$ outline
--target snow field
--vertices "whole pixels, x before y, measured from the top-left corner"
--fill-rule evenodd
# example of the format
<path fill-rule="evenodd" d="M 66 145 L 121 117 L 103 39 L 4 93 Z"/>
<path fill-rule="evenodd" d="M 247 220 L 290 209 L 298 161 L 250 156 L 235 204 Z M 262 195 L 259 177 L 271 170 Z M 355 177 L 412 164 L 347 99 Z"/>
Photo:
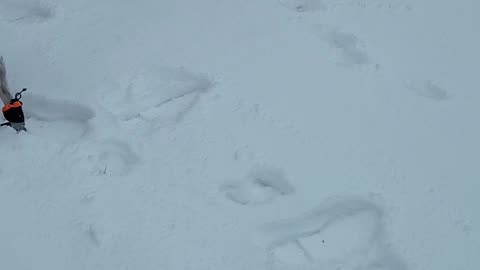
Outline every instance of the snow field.
<path fill-rule="evenodd" d="M 28 133 L 17 134 L 9 129 L 0 129 L 0 163 L 0 269 L 194 269 L 272 269 L 283 270 L 316 269 L 476 269 L 479 246 L 476 156 L 480 129 L 474 124 L 478 113 L 476 85 L 479 39 L 474 35 L 477 15 L 474 2 L 456 2 L 384 0 L 160 1 L 145 0 L 134 2 L 102 1 L 0 0 L 0 53 L 7 61 L 11 91 L 29 87 L 24 96 Z"/>

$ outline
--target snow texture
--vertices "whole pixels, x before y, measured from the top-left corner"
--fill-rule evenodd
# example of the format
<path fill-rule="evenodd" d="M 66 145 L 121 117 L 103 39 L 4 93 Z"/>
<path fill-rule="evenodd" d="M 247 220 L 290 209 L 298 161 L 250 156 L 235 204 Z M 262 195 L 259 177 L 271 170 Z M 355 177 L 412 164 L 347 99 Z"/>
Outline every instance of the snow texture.
<path fill-rule="evenodd" d="M 478 33 L 480 1 L 341 0 L 203 1 L 190 0 L 176 1 L 156 0 L 120 1 L 0 0 L 0 55 L 5 61 L 8 86 L 12 94 L 28 87 L 22 98 L 28 132 L 18 133 L 6 126 L 0 132 L 0 270 L 101 270 L 105 269 L 172 270 L 301 270 L 334 269 L 352 270 L 479 269 L 480 229 L 478 154 L 480 150 L 478 71 L 480 40 Z"/>

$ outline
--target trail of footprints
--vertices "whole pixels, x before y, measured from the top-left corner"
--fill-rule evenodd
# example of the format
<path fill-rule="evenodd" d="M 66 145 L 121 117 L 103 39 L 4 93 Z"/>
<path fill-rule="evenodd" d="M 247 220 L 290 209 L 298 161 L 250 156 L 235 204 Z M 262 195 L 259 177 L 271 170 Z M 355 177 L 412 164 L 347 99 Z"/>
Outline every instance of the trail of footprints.
<path fill-rule="evenodd" d="M 184 68 L 156 68 L 150 67 L 141 69 L 138 73 L 121 78 L 117 83 L 100 92 L 107 92 L 108 96 L 99 97 L 101 103 L 91 107 L 76 102 L 39 96 L 32 94 L 24 95 L 25 111 L 27 121 L 32 133 L 45 140 L 50 144 L 72 149 L 72 168 L 83 171 L 87 170 L 94 175 L 127 175 L 138 162 L 140 158 L 134 151 L 135 138 L 127 140 L 122 131 L 128 128 L 134 128 L 137 134 L 152 134 L 156 129 L 179 123 L 197 104 L 201 95 L 209 90 L 214 84 L 208 77 L 190 72 Z M 50 133 L 56 129 L 55 136 Z M 108 91 L 112 89 L 119 89 L 115 91 Z"/>
<path fill-rule="evenodd" d="M 256 240 L 267 252 L 267 269 L 333 269 L 356 270 L 403 270 L 407 268 L 402 259 L 392 249 L 388 241 L 385 228 L 385 213 L 381 207 L 369 199 L 352 197 L 329 199 L 312 210 L 286 220 L 282 220 L 262 225 Z M 235 181 L 222 185 L 220 189 L 228 200 L 240 205 L 249 206 L 276 202 L 283 197 L 294 194 L 295 190 L 282 171 L 274 168 L 262 167 L 254 169 L 243 181 Z"/>
<path fill-rule="evenodd" d="M 72 174 L 92 176 L 88 181 L 96 181 L 104 177 L 111 177 L 115 178 L 127 175 L 139 164 L 141 158 L 135 151 L 136 140 L 142 140 L 143 136 L 128 138 L 123 135 L 125 128 L 135 128 L 135 134 L 152 134 L 152 127 L 160 127 L 178 124 L 194 107 L 199 101 L 201 95 L 208 91 L 214 84 L 208 77 L 191 72 L 183 68 L 160 68 L 144 67 L 133 75 L 128 74 L 124 78 L 120 78 L 116 84 L 107 86 L 108 97 L 98 97 L 101 104 L 93 103 L 92 107 L 72 101 L 56 99 L 29 94 L 24 96 L 25 110 L 28 126 L 32 129 L 27 135 L 42 141 L 42 145 L 46 144 L 50 149 L 53 145 L 69 153 L 62 153 L 61 157 L 69 157 L 61 162 L 68 163 L 65 167 L 70 169 Z M 77 227 L 90 247 L 102 247 L 102 233 L 101 228 L 96 221 L 82 218 L 78 223 Z M 89 190 L 80 198 L 87 212 L 90 205 L 96 198 L 96 188 Z M 112 89 L 117 91 L 108 91 Z"/>
<path fill-rule="evenodd" d="M 380 65 L 373 63 L 368 53 L 366 44 L 355 34 L 335 27 L 324 25 L 318 25 L 314 27 L 315 34 L 333 49 L 337 63 L 342 66 L 349 67 L 359 67 L 373 64 L 377 70 Z M 294 12 L 301 13 L 324 12 L 332 9 L 347 8 L 363 8 L 361 9 L 371 8 L 383 10 L 410 11 L 414 8 L 405 0 L 338 0 L 334 1 L 328 0 L 278 0 L 279 4 Z M 448 91 L 432 80 L 418 80 L 405 82 L 403 86 L 412 93 L 419 97 L 429 99 L 433 101 L 443 101 L 452 98 Z"/>
<path fill-rule="evenodd" d="M 259 241 L 268 253 L 268 268 L 273 269 L 354 269 L 401 270 L 406 269 L 404 262 L 390 247 L 386 233 L 384 220 L 385 214 L 380 206 L 367 199 L 361 198 L 342 198 L 327 201 L 309 212 L 291 218 L 263 225 L 260 231 Z M 198 101 L 199 96 L 213 87 L 213 82 L 205 76 L 192 73 L 184 69 L 169 68 L 151 69 L 146 68 L 118 83 L 119 90 L 117 95 L 104 100 L 108 110 L 124 122 L 140 121 L 158 127 L 168 123 L 177 123 Z M 92 121 L 95 117 L 95 111 L 87 106 L 71 102 L 26 95 L 26 114 L 40 129 L 42 123 L 62 125 L 70 129 L 64 143 L 71 143 L 72 137 L 78 140 L 92 132 Z M 230 201 L 242 205 L 254 205 L 272 203 L 295 193 L 295 189 L 281 170 L 270 168 L 257 168 L 247 175 L 246 180 L 226 183 L 220 189 Z M 114 138 L 93 142 L 89 147 L 91 154 L 86 158 L 97 173 L 111 173 L 126 174 L 139 159 L 128 142 Z M 323 29 L 319 32 L 322 38 L 333 48 L 337 49 L 345 63 L 353 65 L 369 64 L 369 57 L 363 45 L 356 35 L 334 29 Z M 5 1 L 0 3 L 2 17 L 11 16 L 7 19 L 14 21 L 42 22 L 55 17 L 55 8 L 38 1 Z M 295 12 L 313 12 L 327 9 L 331 6 L 328 1 L 316 0 L 279 0 L 280 4 Z M 430 81 L 426 83 L 412 83 L 407 86 L 418 95 L 436 100 L 448 99 L 448 92 Z M 99 244 L 94 228 L 88 226 L 88 234 L 94 243 Z M 360 6 L 363 1 L 357 1 Z M 165 118 L 165 112 L 169 112 Z"/>

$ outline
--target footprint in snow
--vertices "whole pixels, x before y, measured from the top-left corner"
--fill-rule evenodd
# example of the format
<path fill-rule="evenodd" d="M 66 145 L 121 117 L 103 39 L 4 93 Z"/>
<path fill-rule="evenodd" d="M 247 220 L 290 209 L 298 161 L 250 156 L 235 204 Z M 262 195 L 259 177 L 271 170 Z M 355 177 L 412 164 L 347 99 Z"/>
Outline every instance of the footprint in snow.
<path fill-rule="evenodd" d="M 156 127 L 161 127 L 168 124 L 177 123 L 183 119 L 186 114 L 199 102 L 200 95 L 210 90 L 215 85 L 207 76 L 191 72 L 183 68 L 152 67 L 141 69 L 132 74 L 128 74 L 123 79 L 108 87 L 117 91 L 104 91 L 109 94 L 101 97 L 102 103 L 106 108 L 109 111 L 125 122 L 146 122 L 149 126 Z"/>
<path fill-rule="evenodd" d="M 437 101 L 441 101 L 446 100 L 451 98 L 451 97 L 446 90 L 441 87 L 433 82 L 429 80 L 425 81 L 414 81 L 408 82 L 405 84 L 408 89 L 412 91 L 419 96 L 433 100 Z"/>
<path fill-rule="evenodd" d="M 0 14 L 7 18 L 8 22 L 17 22 L 36 23 L 40 23 L 45 22 L 55 17 L 55 8 L 50 4 L 44 1 L 26 0 L 8 0 L 4 1 L 0 1 Z"/>
<path fill-rule="evenodd" d="M 24 109 L 27 120 L 27 126 L 32 134 L 39 135 L 39 138 L 51 139 L 49 145 L 54 144 L 59 144 L 64 146 L 72 146 L 76 151 L 72 155 L 72 169 L 86 170 L 99 175 L 123 175 L 127 174 L 139 159 L 127 142 L 114 138 L 98 140 L 93 140 L 90 136 L 88 140 L 80 140 L 96 132 L 92 128 L 97 126 L 99 131 L 111 129 L 113 127 L 103 126 L 104 122 L 96 123 L 91 121 L 95 114 L 93 110 L 85 105 L 69 101 L 52 99 L 31 94 L 24 96 L 23 100 L 25 105 Z"/>
<path fill-rule="evenodd" d="M 280 4 L 293 11 L 298 12 L 314 12 L 320 10 L 325 10 L 326 8 L 322 0 L 279 0 Z"/>
<path fill-rule="evenodd" d="M 335 200 L 327 202 L 310 212 L 300 216 L 286 220 L 274 222 L 263 226 L 258 242 L 268 250 L 269 258 L 269 264 L 274 268 L 281 265 L 283 269 L 296 269 L 300 266 L 310 269 L 333 269 L 356 270 L 382 269 L 401 270 L 406 269 L 405 263 L 391 248 L 388 242 L 384 225 L 384 213 L 380 207 L 368 200 L 356 198 L 349 198 L 345 199 Z"/>
<path fill-rule="evenodd" d="M 338 53 L 339 63 L 346 66 L 361 65 L 369 64 L 370 60 L 363 43 L 355 34 L 342 31 L 335 29 L 326 29 L 322 26 L 317 26 L 316 30 L 324 41 Z"/>
<path fill-rule="evenodd" d="M 236 203 L 244 205 L 254 204 L 262 204 L 270 202 L 277 197 L 291 194 L 294 192 L 294 188 L 290 184 L 284 175 L 283 172 L 277 169 L 261 167 L 254 170 L 249 174 L 247 178 L 240 181 L 232 182 L 223 185 L 220 189 L 228 199 Z"/>

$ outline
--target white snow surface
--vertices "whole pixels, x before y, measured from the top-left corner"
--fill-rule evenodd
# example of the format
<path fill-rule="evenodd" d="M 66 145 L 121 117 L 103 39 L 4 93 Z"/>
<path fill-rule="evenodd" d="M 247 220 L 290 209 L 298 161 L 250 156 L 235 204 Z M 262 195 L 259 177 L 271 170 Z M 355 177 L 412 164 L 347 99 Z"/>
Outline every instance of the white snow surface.
<path fill-rule="evenodd" d="M 18 134 L 12 129 L 0 128 L 0 270 L 47 270 L 154 270 L 225 270 L 265 269 L 270 270 L 337 269 L 347 270 L 480 269 L 480 206 L 479 138 L 480 94 L 478 81 L 480 2 L 471 0 L 448 1 L 376 0 L 185 0 L 177 1 L 155 0 L 121 1 L 0 0 L 0 53 L 5 59 L 12 93 L 27 87 L 23 100 L 28 132 Z"/>

